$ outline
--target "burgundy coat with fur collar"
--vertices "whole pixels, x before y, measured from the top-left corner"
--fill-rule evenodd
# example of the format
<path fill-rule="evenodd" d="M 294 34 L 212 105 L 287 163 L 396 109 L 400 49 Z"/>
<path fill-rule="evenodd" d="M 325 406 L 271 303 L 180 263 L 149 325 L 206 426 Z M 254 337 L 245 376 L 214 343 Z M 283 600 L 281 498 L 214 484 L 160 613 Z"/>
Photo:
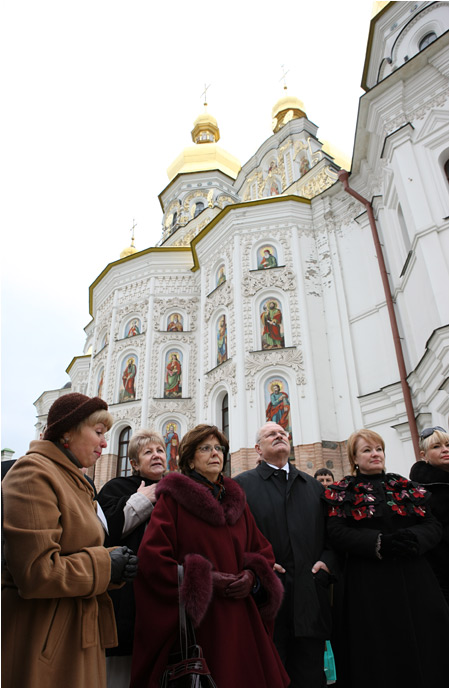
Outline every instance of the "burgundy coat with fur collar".
<path fill-rule="evenodd" d="M 182 593 L 186 608 L 196 628 L 197 643 L 201 645 L 211 673 L 218 687 L 285 687 L 290 683 L 271 638 L 272 621 L 280 605 L 283 593 L 282 586 L 272 569 L 275 560 L 271 546 L 258 529 L 246 503 L 245 495 L 239 485 L 230 479 L 224 478 L 226 492 L 221 504 L 217 501 L 207 487 L 184 475 L 172 473 L 159 482 L 157 490 L 158 499 L 139 550 L 139 573 L 135 581 L 136 623 L 131 687 L 157 687 L 166 665 L 169 652 L 178 633 L 178 600 L 177 563 L 184 564 L 185 572 Z M 252 595 L 244 599 L 227 599 L 213 594 L 212 570 L 236 574 L 246 568 L 254 570 L 267 594 L 264 605 L 258 608 Z"/>

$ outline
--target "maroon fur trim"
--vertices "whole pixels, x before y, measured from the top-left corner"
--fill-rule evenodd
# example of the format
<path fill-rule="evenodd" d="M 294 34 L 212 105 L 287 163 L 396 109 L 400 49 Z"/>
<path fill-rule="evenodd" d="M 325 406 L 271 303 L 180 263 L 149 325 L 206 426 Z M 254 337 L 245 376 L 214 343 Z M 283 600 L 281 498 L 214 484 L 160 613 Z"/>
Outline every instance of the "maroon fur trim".
<path fill-rule="evenodd" d="M 265 591 L 267 595 L 267 602 L 258 608 L 263 620 L 274 620 L 281 605 L 284 594 L 284 588 L 280 580 L 271 567 L 267 559 L 258 553 L 247 553 L 244 553 L 244 568 L 251 569 L 259 579 L 262 587 Z"/>
<path fill-rule="evenodd" d="M 211 562 L 201 555 L 195 554 L 189 554 L 185 556 L 184 565 L 184 576 L 180 594 L 188 615 L 191 619 L 194 627 L 198 627 L 206 612 L 213 595 L 213 588 L 211 572 L 212 568 Z"/>
<path fill-rule="evenodd" d="M 215 499 L 207 487 L 182 474 L 171 472 L 158 482 L 156 490 L 156 496 L 163 494 L 170 496 L 191 513 L 210 524 L 217 526 L 232 525 L 236 523 L 243 513 L 246 502 L 245 494 L 239 485 L 231 479 L 224 477 L 225 494 L 221 503 Z"/>

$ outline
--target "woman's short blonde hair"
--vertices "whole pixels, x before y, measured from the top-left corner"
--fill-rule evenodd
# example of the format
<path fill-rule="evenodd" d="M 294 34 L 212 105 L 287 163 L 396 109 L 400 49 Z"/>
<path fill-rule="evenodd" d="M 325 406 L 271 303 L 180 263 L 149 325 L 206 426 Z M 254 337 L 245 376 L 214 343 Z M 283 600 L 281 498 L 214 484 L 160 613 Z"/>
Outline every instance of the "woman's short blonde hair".
<path fill-rule="evenodd" d="M 377 432 L 366 429 L 360 429 L 351 434 L 347 441 L 347 454 L 351 469 L 352 475 L 357 473 L 355 458 L 357 441 L 361 438 L 366 441 L 381 445 L 384 453 L 385 449 L 385 444 L 383 439 Z"/>
<path fill-rule="evenodd" d="M 139 455 L 146 446 L 151 443 L 159 444 L 165 449 L 165 442 L 163 436 L 157 431 L 150 429 L 139 429 L 131 437 L 128 448 L 128 456 L 130 461 L 139 462 Z M 132 471 L 134 475 L 138 475 L 139 471 L 132 466 Z"/>
<path fill-rule="evenodd" d="M 106 428 L 108 432 L 110 430 L 114 422 L 112 415 L 106 410 L 101 409 L 94 412 L 86 418 L 81 421 L 75 428 L 75 430 L 79 430 L 81 426 L 85 425 L 94 426 L 99 423 L 102 423 Z"/>
<path fill-rule="evenodd" d="M 442 444 L 448 443 L 449 439 L 449 435 L 447 432 L 439 430 L 435 430 L 433 434 L 422 439 L 421 437 L 419 440 L 419 448 L 425 455 L 431 446 L 437 443 Z"/>

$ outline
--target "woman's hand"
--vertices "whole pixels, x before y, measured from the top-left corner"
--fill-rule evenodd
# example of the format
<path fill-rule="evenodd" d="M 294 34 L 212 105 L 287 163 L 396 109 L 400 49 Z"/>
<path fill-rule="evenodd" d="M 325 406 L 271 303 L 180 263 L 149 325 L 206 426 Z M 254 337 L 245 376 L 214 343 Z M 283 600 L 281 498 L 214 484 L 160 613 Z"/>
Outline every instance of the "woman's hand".
<path fill-rule="evenodd" d="M 149 501 L 155 504 L 157 500 L 155 492 L 156 492 L 156 488 L 157 484 L 156 483 L 146 486 L 144 481 L 140 481 L 142 482 L 136 492 L 143 494 L 146 498 L 147 497 Z"/>
<path fill-rule="evenodd" d="M 226 590 L 227 597 L 232 598 L 239 599 L 247 597 L 250 594 L 255 583 L 255 575 L 251 570 L 245 569 L 237 576 L 234 582 L 230 583 Z"/>
<path fill-rule="evenodd" d="M 138 568 L 138 557 L 126 546 L 121 546 L 109 552 L 111 563 L 111 583 L 115 584 L 119 584 L 123 582 L 130 582 L 135 578 Z"/>

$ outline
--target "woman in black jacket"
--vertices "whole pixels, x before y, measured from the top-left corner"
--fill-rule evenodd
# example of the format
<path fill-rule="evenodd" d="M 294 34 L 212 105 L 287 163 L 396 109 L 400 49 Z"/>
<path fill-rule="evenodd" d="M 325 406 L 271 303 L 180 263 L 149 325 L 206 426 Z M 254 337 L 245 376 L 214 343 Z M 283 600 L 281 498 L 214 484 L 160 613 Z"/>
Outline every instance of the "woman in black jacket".
<path fill-rule="evenodd" d="M 325 489 L 324 498 L 328 505 L 328 532 L 331 544 L 345 558 L 344 571 L 335 602 L 338 628 L 334 635 L 338 642 L 333 648 L 336 658 L 338 687 L 448 687 L 448 607 L 425 553 L 441 541 L 442 527 L 432 514 L 429 505 L 430 496 L 425 488 L 397 474 L 385 473 L 384 441 L 376 432 L 363 429 L 352 434 L 346 443 L 352 474 Z"/>
<path fill-rule="evenodd" d="M 109 534 L 104 545 L 114 542 L 118 545 L 125 545 L 137 552 L 156 501 L 155 493 L 156 485 L 166 471 L 166 451 L 163 437 L 157 431 L 141 429 L 134 434 L 130 440 L 128 452 L 133 472 L 131 476 L 114 478 L 105 484 L 99 493 L 98 500 L 107 520 Z M 129 686 L 133 645 L 135 616 L 135 604 L 133 584 L 126 584 L 123 588 L 113 591 L 111 597 L 113 602 L 118 634 L 119 646 L 107 650 L 107 687 L 125 687 Z"/>
<path fill-rule="evenodd" d="M 442 525 L 443 529 L 442 537 L 438 545 L 427 553 L 427 557 L 433 569 L 448 604 L 449 598 L 449 434 L 441 427 L 438 426 L 424 429 L 421 433 L 419 442 L 420 452 L 423 461 L 415 462 L 410 471 L 410 478 L 415 481 L 425 486 L 431 495 L 429 504 L 434 515 Z"/>

